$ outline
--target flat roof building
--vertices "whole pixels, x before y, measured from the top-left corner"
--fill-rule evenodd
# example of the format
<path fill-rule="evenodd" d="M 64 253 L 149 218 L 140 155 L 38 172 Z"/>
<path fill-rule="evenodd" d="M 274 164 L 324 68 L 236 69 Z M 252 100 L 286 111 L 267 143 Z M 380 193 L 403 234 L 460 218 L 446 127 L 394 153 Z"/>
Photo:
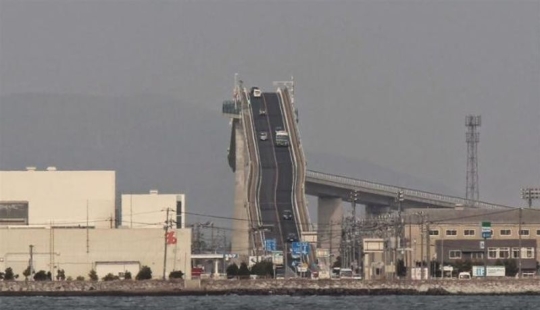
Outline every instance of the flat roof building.
<path fill-rule="evenodd" d="M 125 228 L 158 228 L 162 227 L 167 219 L 167 210 L 168 208 L 169 219 L 174 221 L 174 227 L 181 228 L 185 228 L 185 194 L 161 194 L 156 190 L 152 190 L 147 194 L 123 194 L 121 197 L 121 226 Z"/>
<path fill-rule="evenodd" d="M 115 171 L 60 171 L 53 167 L 49 167 L 45 170 L 38 170 L 34 167 L 28 167 L 26 171 L 0 171 L 0 225 L 10 225 L 51 226 L 68 227 L 89 226 L 99 228 L 110 228 L 114 222 L 115 210 Z"/>

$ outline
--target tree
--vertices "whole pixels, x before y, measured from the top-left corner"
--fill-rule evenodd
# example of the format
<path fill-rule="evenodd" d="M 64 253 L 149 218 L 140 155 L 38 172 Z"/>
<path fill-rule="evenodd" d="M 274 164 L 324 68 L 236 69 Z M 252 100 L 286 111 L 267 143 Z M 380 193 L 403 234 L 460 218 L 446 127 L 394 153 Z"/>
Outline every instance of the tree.
<path fill-rule="evenodd" d="M 403 259 L 399 259 L 397 262 L 396 271 L 397 276 L 402 277 L 406 277 L 407 273 L 407 269 L 406 267 Z"/>
<path fill-rule="evenodd" d="M 34 274 L 33 280 L 34 279 L 36 281 L 45 281 L 49 280 L 48 274 L 43 270 L 41 270 Z"/>
<path fill-rule="evenodd" d="M 252 266 L 251 270 L 251 274 L 257 275 L 262 277 L 273 276 L 273 263 L 268 261 L 261 261 L 263 262 L 258 262 Z"/>
<path fill-rule="evenodd" d="M 62 281 L 66 279 L 65 272 L 63 269 L 58 269 L 57 272 L 56 280 L 60 280 Z"/>
<path fill-rule="evenodd" d="M 332 268 L 341 268 L 342 263 L 341 260 L 341 256 L 337 256 L 336 259 L 337 260 L 333 263 Z"/>
<path fill-rule="evenodd" d="M 85 280 L 84 276 L 77 276 L 76 279 L 76 281 L 84 281 Z"/>
<path fill-rule="evenodd" d="M 119 277 L 112 274 L 113 273 L 109 273 L 104 277 L 101 279 L 104 281 L 108 281 L 119 280 Z"/>
<path fill-rule="evenodd" d="M 132 280 L 132 275 L 130 271 L 125 271 L 124 278 L 124 280 Z"/>
<path fill-rule="evenodd" d="M 504 267 L 505 265 L 505 275 L 508 276 L 513 277 L 519 272 L 519 268 L 517 266 L 516 260 L 514 259 L 506 259 L 503 262 Z"/>
<path fill-rule="evenodd" d="M 4 281 L 11 281 L 15 279 L 16 277 L 13 272 L 13 269 L 11 267 L 7 267 L 9 268 L 6 268 L 3 276 Z"/>
<path fill-rule="evenodd" d="M 29 276 L 31 275 L 31 269 L 29 265 L 23 272 L 23 276 L 25 277 L 25 281 L 27 281 Z"/>
<path fill-rule="evenodd" d="M 237 264 L 236 263 L 232 263 L 234 264 L 229 265 L 226 270 L 227 277 L 230 278 L 236 277 L 238 274 L 239 268 Z"/>
<path fill-rule="evenodd" d="M 242 262 L 238 271 L 238 276 L 241 278 L 249 278 L 250 272 L 248 268 L 246 263 L 244 262 Z"/>
<path fill-rule="evenodd" d="M 169 279 L 183 279 L 184 273 L 181 271 L 171 271 L 169 275 Z"/>
<path fill-rule="evenodd" d="M 98 276 L 95 270 L 93 268 L 89 273 L 88 275 L 90 280 L 92 281 L 96 281 L 98 280 Z"/>
<path fill-rule="evenodd" d="M 152 279 L 152 272 L 150 267 L 146 266 L 142 266 L 142 267 L 136 276 L 136 280 L 145 280 Z"/>

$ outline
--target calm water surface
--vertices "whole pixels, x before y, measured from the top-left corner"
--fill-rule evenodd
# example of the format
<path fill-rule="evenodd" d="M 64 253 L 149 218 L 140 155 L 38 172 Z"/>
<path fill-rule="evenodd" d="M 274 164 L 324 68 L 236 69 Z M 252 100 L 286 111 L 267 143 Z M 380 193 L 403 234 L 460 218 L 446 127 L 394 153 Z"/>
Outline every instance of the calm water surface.
<path fill-rule="evenodd" d="M 180 297 L 0 297 L 0 310 L 17 309 L 72 309 L 76 310 L 105 309 L 146 309 L 150 310 L 189 309 L 208 309 L 233 310 L 251 309 L 264 310 L 269 309 L 273 310 L 304 309 L 308 310 L 321 309 L 345 309 L 349 310 L 356 309 L 411 310 L 431 309 L 444 310 L 462 310 L 471 309 L 475 310 L 524 309 L 540 309 L 540 296 L 345 296 L 341 297 L 329 296 L 311 296 L 303 297 L 281 296 L 201 296 L 193 297 L 184 296 Z"/>

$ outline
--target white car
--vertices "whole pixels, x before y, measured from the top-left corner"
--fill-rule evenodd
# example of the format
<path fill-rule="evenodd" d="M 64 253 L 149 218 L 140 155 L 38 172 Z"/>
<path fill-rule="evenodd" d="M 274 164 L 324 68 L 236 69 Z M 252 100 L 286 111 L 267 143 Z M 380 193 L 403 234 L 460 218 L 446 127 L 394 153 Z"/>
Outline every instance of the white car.
<path fill-rule="evenodd" d="M 258 87 L 252 87 L 251 91 L 253 96 L 253 97 L 257 98 L 261 97 L 262 92 L 261 91 Z"/>
<path fill-rule="evenodd" d="M 268 139 L 268 135 L 267 132 L 263 131 L 261 133 L 260 131 L 259 137 L 261 141 L 266 141 Z"/>

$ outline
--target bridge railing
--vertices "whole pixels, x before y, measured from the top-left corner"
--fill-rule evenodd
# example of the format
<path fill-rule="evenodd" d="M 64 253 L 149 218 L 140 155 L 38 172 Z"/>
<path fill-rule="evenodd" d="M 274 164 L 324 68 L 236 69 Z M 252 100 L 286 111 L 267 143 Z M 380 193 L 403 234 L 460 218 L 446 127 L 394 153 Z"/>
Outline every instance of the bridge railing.
<path fill-rule="evenodd" d="M 306 163 L 303 151 L 298 128 L 295 120 L 294 107 L 288 89 L 286 88 L 279 88 L 278 92 L 283 100 L 284 111 L 285 117 L 289 131 L 290 141 L 290 145 L 294 158 L 294 182 L 295 186 L 294 191 L 294 199 L 299 217 L 299 233 L 301 234 L 305 231 L 310 231 L 310 222 L 309 213 L 307 209 L 305 197 L 305 179 Z"/>
<path fill-rule="evenodd" d="M 244 139 L 248 154 L 247 179 L 248 190 L 246 192 L 246 196 L 245 200 L 247 204 L 246 209 L 248 220 L 252 229 L 261 225 L 261 219 L 256 194 L 259 182 L 259 162 L 256 147 L 257 142 L 255 137 L 252 113 L 247 95 L 247 90 L 241 88 L 238 92 L 241 97 L 241 106 L 240 106 L 242 115 L 241 119 L 244 131 Z M 256 249 L 262 247 L 263 241 L 256 238 L 250 231 L 250 238 L 253 237 L 254 247 Z"/>
<path fill-rule="evenodd" d="M 319 180 L 323 182 L 330 182 L 340 186 L 344 186 L 362 188 L 382 194 L 385 194 L 389 196 L 396 196 L 399 190 L 403 191 L 406 197 L 413 198 L 418 198 L 435 202 L 447 203 L 453 205 L 467 205 L 470 201 L 457 197 L 444 195 L 409 189 L 362 180 L 349 178 L 315 171 L 308 171 L 306 173 L 306 178 L 309 178 Z M 512 208 L 508 206 L 476 201 L 474 207 L 491 209 Z"/>

